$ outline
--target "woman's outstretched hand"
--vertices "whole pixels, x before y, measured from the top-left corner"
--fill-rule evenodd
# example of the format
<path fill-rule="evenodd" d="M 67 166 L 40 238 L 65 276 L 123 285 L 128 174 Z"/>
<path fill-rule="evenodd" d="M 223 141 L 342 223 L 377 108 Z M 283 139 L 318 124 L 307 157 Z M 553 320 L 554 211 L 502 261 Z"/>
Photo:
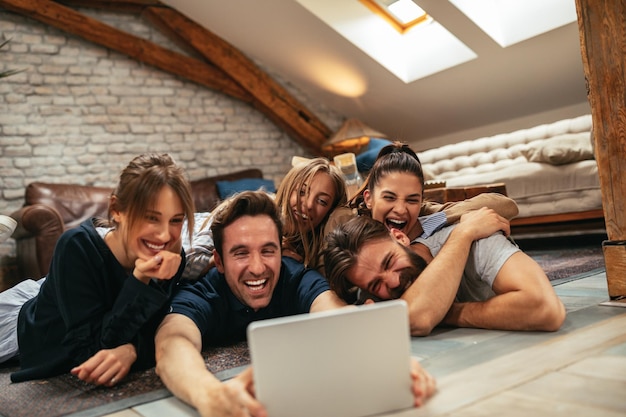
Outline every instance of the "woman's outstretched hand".
<path fill-rule="evenodd" d="M 113 386 L 125 377 L 128 373 L 137 356 L 135 347 L 131 344 L 125 344 L 112 349 L 104 349 L 99 351 L 93 356 L 86 361 L 71 370 L 71 374 L 84 381 L 96 385 Z"/>

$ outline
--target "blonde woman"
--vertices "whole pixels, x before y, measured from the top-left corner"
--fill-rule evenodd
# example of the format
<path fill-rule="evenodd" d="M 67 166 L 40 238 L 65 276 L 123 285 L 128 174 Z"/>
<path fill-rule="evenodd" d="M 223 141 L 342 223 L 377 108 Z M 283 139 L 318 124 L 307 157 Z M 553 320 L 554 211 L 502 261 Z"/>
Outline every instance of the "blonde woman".
<path fill-rule="evenodd" d="M 276 194 L 276 202 L 282 218 L 284 232 L 283 245 L 283 255 L 292 257 L 303 263 L 308 267 L 321 270 L 321 252 L 324 242 L 324 229 L 330 215 L 337 207 L 345 206 L 347 202 L 346 185 L 340 170 L 329 162 L 326 158 L 319 157 L 298 163 L 288 172 L 280 184 Z"/>

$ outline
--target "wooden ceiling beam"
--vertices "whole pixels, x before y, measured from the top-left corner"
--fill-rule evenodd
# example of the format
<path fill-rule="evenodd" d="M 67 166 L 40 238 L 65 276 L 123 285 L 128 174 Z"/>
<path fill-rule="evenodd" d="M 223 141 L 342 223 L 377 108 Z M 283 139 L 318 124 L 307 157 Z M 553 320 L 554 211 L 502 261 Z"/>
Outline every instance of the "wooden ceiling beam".
<path fill-rule="evenodd" d="M 157 0 L 57 0 L 58 3 L 73 7 L 79 7 L 95 9 L 104 9 L 104 10 L 134 13 L 140 13 L 148 6 L 156 6 L 169 7 Z"/>
<path fill-rule="evenodd" d="M 281 127 L 304 147 L 315 154 L 320 155 L 322 145 L 332 133 L 328 127 L 289 93 L 242 53 L 231 45 L 213 33 L 173 9 L 156 7 L 147 7 L 144 12 L 144 16 L 163 30 L 167 30 L 171 37 L 177 37 L 192 47 L 207 60 L 227 74 L 255 98 L 253 105 Z"/>
<path fill-rule="evenodd" d="M 126 33 L 55 2 L 47 0 L 0 0 L 0 6 L 81 37 L 92 42 L 127 55 L 136 60 L 156 67 L 165 71 L 248 102 L 252 102 L 252 96 L 234 82 L 220 70 L 202 61 L 169 50 L 144 39 Z"/>
<path fill-rule="evenodd" d="M 156 0 L 112 0 L 108 1 L 66 0 L 55 1 L 47 0 L 0 0 L 0 6 L 68 32 L 100 45 L 127 55 L 132 58 L 248 103 L 258 109 L 302 146 L 313 154 L 320 155 L 322 145 L 332 133 L 329 128 L 290 94 L 237 49 L 217 36 L 168 6 Z M 146 40 L 116 29 L 58 3 L 81 7 L 140 13 L 184 48 L 191 48 L 209 62 L 205 62 L 169 50 Z"/>

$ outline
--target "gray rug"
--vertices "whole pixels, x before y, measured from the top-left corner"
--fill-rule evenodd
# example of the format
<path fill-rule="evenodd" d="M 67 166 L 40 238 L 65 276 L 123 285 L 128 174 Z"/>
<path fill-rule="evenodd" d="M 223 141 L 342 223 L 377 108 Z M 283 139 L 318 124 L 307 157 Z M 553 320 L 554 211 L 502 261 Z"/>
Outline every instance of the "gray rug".
<path fill-rule="evenodd" d="M 71 415 L 77 417 L 100 416 L 151 401 L 167 397 L 171 395 L 153 369 L 129 374 L 121 383 L 113 387 L 98 387 L 85 383 L 69 374 L 42 380 L 14 383 L 10 382 L 10 373 L 19 368 L 15 362 L 0 366 L 0 417 L 55 417 Z M 243 342 L 232 346 L 216 348 L 206 351 L 204 355 L 207 366 L 218 378 L 228 374 L 228 370 L 237 369 L 249 364 L 250 360 L 247 344 Z"/>
<path fill-rule="evenodd" d="M 607 239 L 605 235 L 585 235 L 583 236 L 574 236 L 528 241 L 517 241 L 518 245 L 542 267 L 551 281 L 562 280 L 591 272 L 597 272 L 605 269 L 602 247 L 602 241 Z"/>

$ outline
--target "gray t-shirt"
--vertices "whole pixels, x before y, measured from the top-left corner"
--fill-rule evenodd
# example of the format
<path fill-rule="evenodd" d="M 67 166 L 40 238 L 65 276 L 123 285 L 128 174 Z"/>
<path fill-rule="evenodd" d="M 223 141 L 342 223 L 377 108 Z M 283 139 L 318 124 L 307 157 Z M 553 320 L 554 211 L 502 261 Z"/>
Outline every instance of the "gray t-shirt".
<path fill-rule="evenodd" d="M 472 244 L 459 289 L 456 296 L 456 302 L 483 301 L 495 296 L 492 286 L 498 272 L 509 257 L 520 250 L 513 242 L 501 233 L 496 233 L 486 238 L 478 240 Z M 427 238 L 417 238 L 411 243 L 421 243 L 428 247 L 433 257 L 437 255 L 456 225 L 451 225 L 443 228 Z"/>

